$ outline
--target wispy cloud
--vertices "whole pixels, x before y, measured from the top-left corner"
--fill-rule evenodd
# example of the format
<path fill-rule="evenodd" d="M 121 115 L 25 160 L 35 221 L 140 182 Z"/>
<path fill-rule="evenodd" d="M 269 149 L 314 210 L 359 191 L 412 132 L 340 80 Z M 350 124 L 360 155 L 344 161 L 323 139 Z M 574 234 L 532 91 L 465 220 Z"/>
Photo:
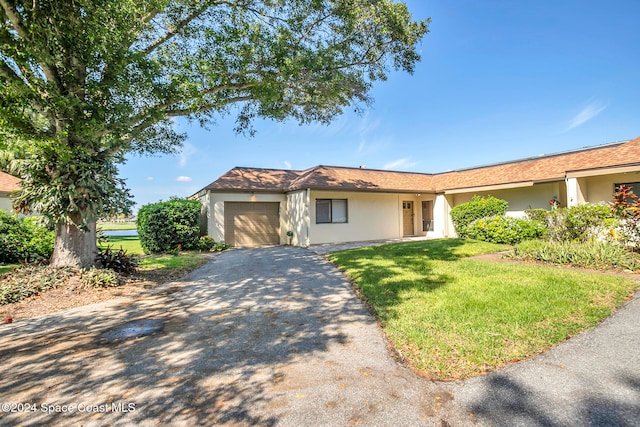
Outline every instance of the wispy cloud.
<path fill-rule="evenodd" d="M 145 179 L 148 181 L 153 181 L 154 179 L 154 177 L 153 176 L 149 176 Z"/>
<path fill-rule="evenodd" d="M 607 108 L 608 104 L 601 101 L 592 101 L 577 114 L 571 119 L 565 131 L 566 132 L 578 127 L 598 116 L 601 112 Z"/>
<path fill-rule="evenodd" d="M 284 159 L 283 163 L 286 169 L 291 169 L 292 167 L 291 163 L 289 161 L 285 160 Z"/>
<path fill-rule="evenodd" d="M 191 144 L 187 142 L 186 141 L 183 145 L 181 153 L 179 155 L 179 160 L 178 164 L 180 168 L 186 166 L 188 160 L 191 156 L 197 152 L 197 150 L 194 145 Z"/>
<path fill-rule="evenodd" d="M 177 182 L 190 182 L 192 181 L 192 177 L 186 176 L 178 176 L 176 179 Z"/>
<path fill-rule="evenodd" d="M 402 158 L 388 163 L 383 166 L 383 169 L 403 169 L 410 168 L 415 166 L 419 163 L 417 162 L 412 161 L 408 158 Z"/>

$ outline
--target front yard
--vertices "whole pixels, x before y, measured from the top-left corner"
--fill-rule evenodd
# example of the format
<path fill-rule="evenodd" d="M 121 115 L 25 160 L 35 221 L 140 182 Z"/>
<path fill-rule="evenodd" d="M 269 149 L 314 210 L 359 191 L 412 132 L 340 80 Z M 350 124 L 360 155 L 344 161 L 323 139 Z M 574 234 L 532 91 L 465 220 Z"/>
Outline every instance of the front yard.
<path fill-rule="evenodd" d="M 386 335 L 399 357 L 428 377 L 448 380 L 468 378 L 538 354 L 585 330 L 593 327 L 631 297 L 640 287 L 637 276 L 606 274 L 534 264 L 472 259 L 476 255 L 500 251 L 509 247 L 484 242 L 456 239 L 447 239 L 393 244 L 349 250 L 332 254 L 327 257 L 351 278 L 356 289 L 378 317 Z"/>

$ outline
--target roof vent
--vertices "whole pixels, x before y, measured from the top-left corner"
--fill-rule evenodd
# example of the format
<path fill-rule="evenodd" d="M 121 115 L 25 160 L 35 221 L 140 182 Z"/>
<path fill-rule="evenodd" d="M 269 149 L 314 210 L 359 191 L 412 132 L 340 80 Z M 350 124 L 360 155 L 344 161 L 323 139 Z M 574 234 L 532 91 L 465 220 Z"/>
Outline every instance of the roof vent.
<path fill-rule="evenodd" d="M 362 169 L 366 169 L 366 165 L 360 165 L 359 168 Z"/>

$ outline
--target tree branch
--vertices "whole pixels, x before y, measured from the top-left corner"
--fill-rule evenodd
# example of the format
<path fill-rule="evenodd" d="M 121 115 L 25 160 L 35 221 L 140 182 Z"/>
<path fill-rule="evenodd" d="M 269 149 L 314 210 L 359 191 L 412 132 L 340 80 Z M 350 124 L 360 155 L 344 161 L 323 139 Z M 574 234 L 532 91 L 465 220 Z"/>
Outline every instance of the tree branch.
<path fill-rule="evenodd" d="M 198 8 L 197 8 L 189 15 L 184 19 L 172 25 L 172 28 L 170 29 L 164 34 L 158 38 L 143 50 L 144 54 L 149 54 L 154 51 L 160 46 L 175 36 L 180 30 L 186 26 L 203 13 L 206 9 L 210 7 L 209 2 L 205 2 Z"/>
<path fill-rule="evenodd" d="M 168 117 L 175 117 L 184 116 L 200 112 L 204 112 L 210 110 L 217 109 L 233 103 L 248 101 L 253 99 L 253 97 L 249 95 L 244 96 L 240 96 L 226 99 L 222 101 L 214 103 L 206 104 L 197 107 L 181 109 L 174 109 L 165 111 Z"/>

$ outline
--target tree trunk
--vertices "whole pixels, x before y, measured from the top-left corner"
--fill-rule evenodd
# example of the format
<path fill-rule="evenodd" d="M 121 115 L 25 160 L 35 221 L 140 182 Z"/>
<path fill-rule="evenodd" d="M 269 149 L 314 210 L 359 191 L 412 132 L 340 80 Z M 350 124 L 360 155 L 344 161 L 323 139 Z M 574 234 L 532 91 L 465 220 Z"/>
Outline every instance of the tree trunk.
<path fill-rule="evenodd" d="M 89 224 L 89 231 L 85 232 L 74 223 L 64 223 L 56 225 L 56 231 L 54 250 L 51 262 L 52 266 L 60 267 L 67 266 L 79 268 L 89 268 L 94 265 L 95 257 L 97 249 L 96 240 L 96 224 L 93 222 Z"/>

